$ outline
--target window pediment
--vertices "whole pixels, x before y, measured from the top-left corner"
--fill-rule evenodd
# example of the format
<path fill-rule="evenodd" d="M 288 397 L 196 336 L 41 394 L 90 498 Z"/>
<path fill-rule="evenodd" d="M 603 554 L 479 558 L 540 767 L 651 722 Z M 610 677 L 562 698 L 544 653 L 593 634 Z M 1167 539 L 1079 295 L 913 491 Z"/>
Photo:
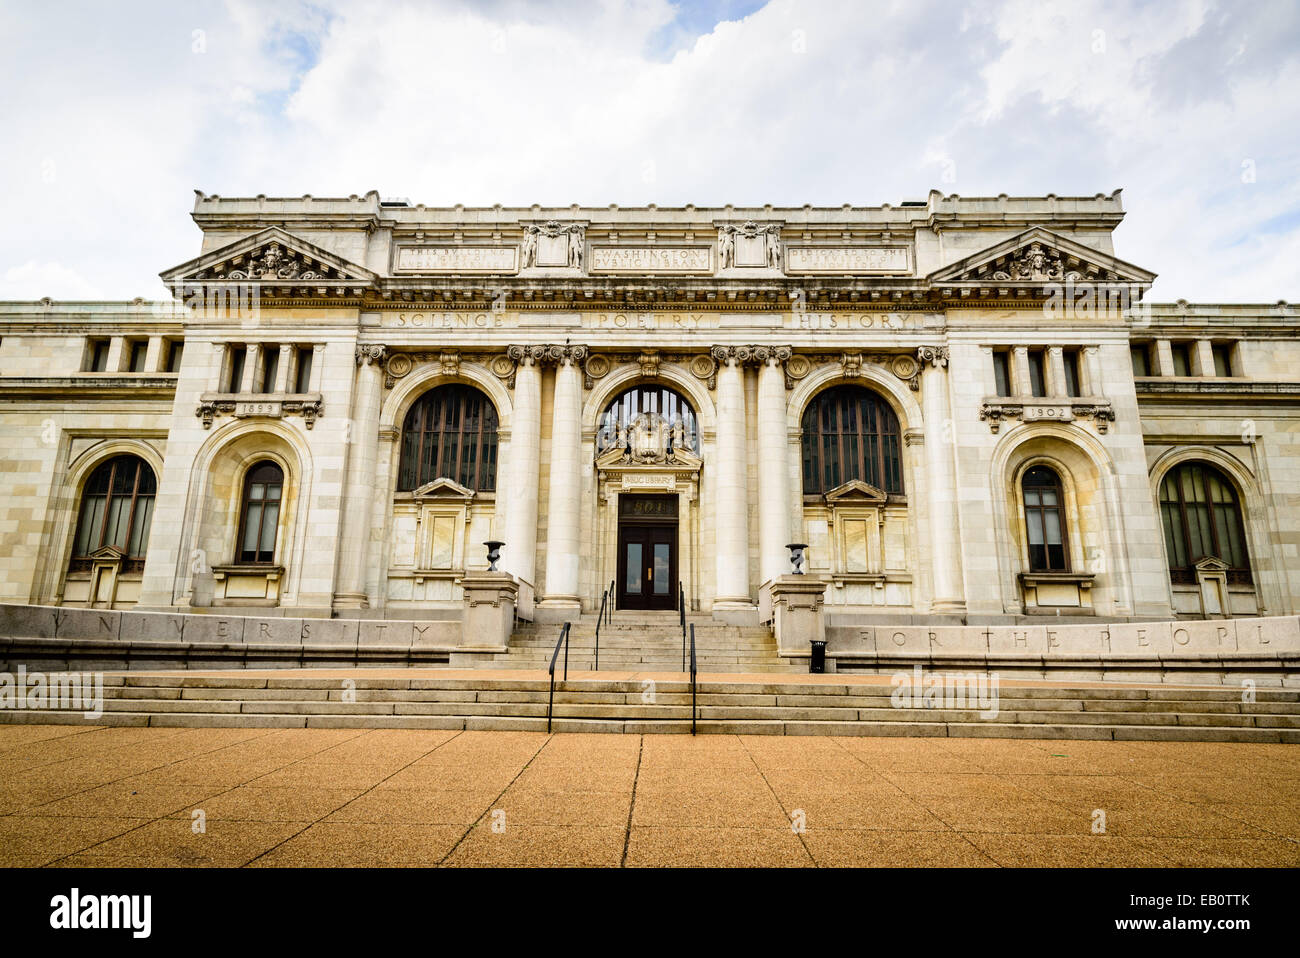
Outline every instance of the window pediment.
<path fill-rule="evenodd" d="M 876 505 L 882 505 L 887 502 L 888 494 L 880 488 L 861 480 L 853 479 L 823 494 L 827 505 L 848 505 L 853 504 Z"/>
<path fill-rule="evenodd" d="M 448 478 L 437 478 L 418 487 L 411 494 L 413 499 L 420 500 L 454 500 L 458 499 L 467 501 L 475 497 L 474 491 Z"/>

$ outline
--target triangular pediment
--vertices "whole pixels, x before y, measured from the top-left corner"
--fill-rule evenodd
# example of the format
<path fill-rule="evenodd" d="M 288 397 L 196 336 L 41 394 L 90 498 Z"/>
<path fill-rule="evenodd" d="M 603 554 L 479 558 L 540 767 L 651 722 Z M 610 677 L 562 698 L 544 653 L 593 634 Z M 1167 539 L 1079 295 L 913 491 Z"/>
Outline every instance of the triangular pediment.
<path fill-rule="evenodd" d="M 1230 567 L 1227 563 L 1214 556 L 1205 556 L 1194 564 L 1195 569 L 1201 572 L 1212 573 L 1216 573 L 1228 571 Z"/>
<path fill-rule="evenodd" d="M 991 284 L 995 283 L 1013 285 L 1051 283 L 1106 283 L 1148 285 L 1155 279 L 1156 274 L 1042 227 L 1034 227 L 1002 242 L 939 269 L 929 275 L 928 280 L 933 285 Z"/>
<path fill-rule="evenodd" d="M 124 558 L 126 554 L 124 550 L 117 546 L 112 544 L 101 547 L 90 554 L 90 559 L 101 560 L 118 560 Z"/>
<path fill-rule="evenodd" d="M 413 490 L 412 494 L 415 499 L 471 499 L 476 495 L 474 491 L 448 478 L 437 478 Z"/>
<path fill-rule="evenodd" d="M 626 448 L 617 446 L 607 449 L 596 456 L 595 464 L 598 469 L 606 469 L 615 468 L 632 471 L 698 470 L 702 464 L 702 459 L 686 449 L 675 449 L 670 452 L 639 458 L 629 453 Z"/>
<path fill-rule="evenodd" d="M 882 504 L 887 501 L 888 495 L 885 491 L 861 480 L 854 479 L 844 483 L 825 493 L 824 498 L 828 504 L 855 503 Z"/>
<path fill-rule="evenodd" d="M 351 287 L 358 291 L 377 280 L 376 274 L 279 227 L 269 227 L 159 274 L 166 283 L 217 283 L 228 282 L 320 287 Z"/>

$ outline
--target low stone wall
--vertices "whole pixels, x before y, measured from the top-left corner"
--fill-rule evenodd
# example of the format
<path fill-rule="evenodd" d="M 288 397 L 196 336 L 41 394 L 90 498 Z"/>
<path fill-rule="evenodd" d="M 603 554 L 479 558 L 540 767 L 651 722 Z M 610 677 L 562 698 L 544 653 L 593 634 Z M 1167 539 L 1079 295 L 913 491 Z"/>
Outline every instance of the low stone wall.
<path fill-rule="evenodd" d="M 11 672 L 20 664 L 32 669 L 191 669 L 466 664 L 478 650 L 464 648 L 460 620 L 369 620 L 91 610 L 79 608 L 0 604 L 0 669 Z"/>
<path fill-rule="evenodd" d="M 1001 671 L 1017 677 L 1037 677 L 1049 679 L 1235 683 L 1248 679 L 1263 685 L 1300 685 L 1300 616 L 1286 616 L 1221 620 L 994 626 L 892 626 L 848 627 L 836 624 L 827 629 L 827 657 L 837 671 L 860 670 L 884 673 L 920 666 L 937 670 Z"/>

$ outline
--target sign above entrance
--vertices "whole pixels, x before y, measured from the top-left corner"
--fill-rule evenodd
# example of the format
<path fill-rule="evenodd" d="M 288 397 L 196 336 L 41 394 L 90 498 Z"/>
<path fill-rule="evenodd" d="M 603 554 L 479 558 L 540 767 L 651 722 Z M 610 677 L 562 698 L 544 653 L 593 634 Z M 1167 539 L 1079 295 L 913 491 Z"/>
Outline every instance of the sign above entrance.
<path fill-rule="evenodd" d="M 674 496 L 657 496 L 621 495 L 619 502 L 620 515 L 625 518 L 676 518 L 678 514 L 678 498 Z"/>

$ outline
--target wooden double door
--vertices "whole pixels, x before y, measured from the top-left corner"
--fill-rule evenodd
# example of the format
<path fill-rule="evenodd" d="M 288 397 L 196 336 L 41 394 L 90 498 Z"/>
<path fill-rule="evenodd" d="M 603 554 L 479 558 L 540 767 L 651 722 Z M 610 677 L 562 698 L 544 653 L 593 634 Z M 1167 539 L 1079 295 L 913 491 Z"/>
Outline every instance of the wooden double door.
<path fill-rule="evenodd" d="M 617 609 L 672 610 L 677 608 L 678 556 L 678 525 L 676 515 L 677 496 L 621 496 L 618 543 L 617 594 Z"/>

